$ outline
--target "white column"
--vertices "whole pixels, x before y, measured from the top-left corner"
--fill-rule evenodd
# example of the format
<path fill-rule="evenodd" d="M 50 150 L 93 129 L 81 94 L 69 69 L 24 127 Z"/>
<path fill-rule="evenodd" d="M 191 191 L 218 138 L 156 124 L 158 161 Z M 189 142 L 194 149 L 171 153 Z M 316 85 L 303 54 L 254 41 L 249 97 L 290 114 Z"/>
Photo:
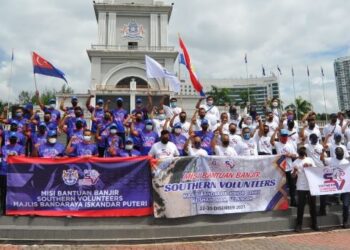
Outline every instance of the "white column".
<path fill-rule="evenodd" d="M 151 21 L 150 26 L 151 31 L 150 34 L 150 46 L 159 46 L 158 41 L 158 14 L 151 14 L 150 23 Z"/>
<path fill-rule="evenodd" d="M 91 60 L 91 89 L 94 90 L 96 89 L 96 85 L 100 85 L 102 84 L 101 75 L 101 58 L 99 57 L 92 57 Z"/>
<path fill-rule="evenodd" d="M 108 45 L 110 45 L 115 46 L 116 44 L 116 24 L 116 13 L 109 13 L 108 24 Z"/>
<path fill-rule="evenodd" d="M 106 12 L 99 12 L 98 17 L 98 45 L 106 45 Z"/>
<path fill-rule="evenodd" d="M 168 44 L 168 15 L 166 14 L 161 14 L 160 19 L 161 26 L 160 29 L 160 39 L 161 43 L 160 46 L 167 46 Z"/>

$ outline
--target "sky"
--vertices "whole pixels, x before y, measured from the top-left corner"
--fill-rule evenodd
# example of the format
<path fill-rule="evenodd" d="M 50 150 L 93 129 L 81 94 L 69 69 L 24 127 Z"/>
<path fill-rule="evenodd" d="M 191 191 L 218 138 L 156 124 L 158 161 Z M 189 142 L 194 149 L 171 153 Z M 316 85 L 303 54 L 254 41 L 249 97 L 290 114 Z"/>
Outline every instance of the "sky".
<path fill-rule="evenodd" d="M 308 100 L 308 80 L 306 71 L 307 65 L 310 69 L 311 95 L 316 112 L 324 112 L 321 70 L 322 66 L 325 74 L 324 80 L 327 108 L 330 113 L 338 110 L 333 64 L 336 58 L 350 55 L 350 23 L 347 18 L 350 8 L 350 0 L 267 0 L 263 1 L 259 0 L 164 0 L 168 4 L 175 2 L 169 26 L 169 45 L 178 48 L 177 37 L 180 32 L 189 50 L 199 78 L 217 78 L 221 79 L 247 77 L 243 55 L 247 54 L 249 75 L 262 77 L 262 64 L 268 76 L 271 72 L 278 75 L 277 64 L 283 73 L 279 77 L 282 101 L 287 105 L 294 99 L 291 68 L 294 67 L 296 95 Z M 91 0 L 13 0 L 2 2 L 0 10 L 0 93 L 0 100 L 5 101 L 10 100 L 15 101 L 21 90 L 34 91 L 31 56 L 31 51 L 35 51 L 66 73 L 70 85 L 78 93 L 86 93 L 90 85 L 90 62 L 85 50 L 97 42 L 97 24 Z M 39 89 L 52 88 L 60 89 L 64 83 L 61 79 L 37 75 Z M 12 49 L 14 49 L 15 59 L 13 65 L 12 79 L 10 79 Z"/>

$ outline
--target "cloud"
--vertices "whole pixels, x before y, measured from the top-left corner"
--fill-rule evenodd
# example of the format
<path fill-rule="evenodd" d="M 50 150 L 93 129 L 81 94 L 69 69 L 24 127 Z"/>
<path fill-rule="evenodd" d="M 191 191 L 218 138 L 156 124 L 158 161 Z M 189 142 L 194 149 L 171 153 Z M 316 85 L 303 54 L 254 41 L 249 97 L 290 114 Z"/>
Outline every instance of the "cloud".
<path fill-rule="evenodd" d="M 219 1 L 205 0 L 166 0 L 167 3 L 175 2 L 169 29 L 169 44 L 178 47 L 177 42 L 178 32 L 183 37 L 190 52 L 198 75 L 203 78 L 233 78 L 245 77 L 244 53 L 248 53 L 249 67 L 249 75 L 261 76 L 261 65 L 264 65 L 267 75 L 272 71 L 277 74 L 276 64 L 284 71 L 280 81 L 281 96 L 286 104 L 293 101 L 293 89 L 291 67 L 294 66 L 296 95 L 308 99 L 308 80 L 305 67 L 309 66 L 311 75 L 312 101 L 317 111 L 323 112 L 322 89 L 320 82 L 320 66 L 324 68 L 326 78 L 327 107 L 331 111 L 335 112 L 338 108 L 335 88 L 333 62 L 335 58 L 350 54 L 350 34 L 347 20 L 350 1 L 342 0 L 325 0 L 316 2 L 311 0 L 269 0 L 265 1 L 251 0 L 223 0 Z M 30 52 L 34 50 L 66 73 L 71 86 L 78 92 L 86 92 L 90 85 L 90 64 L 86 51 L 97 39 L 97 26 L 92 1 L 80 0 L 71 1 L 67 0 L 14 0 L 3 2 L 0 11 L 0 91 L 6 91 L 13 99 L 22 90 L 34 90 Z M 41 89 L 54 86 L 57 90 L 65 83 L 59 79 L 38 76 L 38 83 Z M 9 58 L 13 47 L 15 51 L 15 61 L 13 67 L 12 94 L 5 87 L 8 81 L 10 66 Z"/>

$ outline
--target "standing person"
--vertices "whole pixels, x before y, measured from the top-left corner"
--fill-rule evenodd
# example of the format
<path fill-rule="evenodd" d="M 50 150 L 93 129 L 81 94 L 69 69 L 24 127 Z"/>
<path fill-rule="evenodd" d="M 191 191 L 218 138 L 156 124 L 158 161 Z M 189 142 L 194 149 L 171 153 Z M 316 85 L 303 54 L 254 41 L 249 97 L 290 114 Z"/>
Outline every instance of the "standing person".
<path fill-rule="evenodd" d="M 77 97 L 76 96 L 72 96 L 71 99 L 71 106 L 69 107 L 64 107 L 64 103 L 67 98 L 66 96 L 61 100 L 60 105 L 60 110 L 70 115 L 74 115 L 75 112 L 74 112 L 77 107 L 79 107 L 78 105 L 78 101 L 79 102 Z M 82 112 L 83 114 L 83 109 Z"/>
<path fill-rule="evenodd" d="M 136 101 L 136 105 L 135 109 L 131 111 L 132 116 L 133 115 L 137 115 L 137 113 L 141 113 L 142 119 L 142 120 L 146 120 L 149 119 L 149 114 L 152 110 L 153 106 L 152 98 L 149 92 L 148 95 L 148 100 L 147 107 L 145 107 L 141 98 L 137 98 Z"/>
<path fill-rule="evenodd" d="M 213 96 L 207 96 L 206 98 L 206 102 L 205 104 L 201 104 L 201 103 L 205 98 L 206 97 L 201 97 L 198 101 L 196 105 L 196 109 L 203 108 L 206 114 L 206 118 L 209 122 L 210 126 L 214 126 L 220 119 L 220 113 L 218 108 L 214 104 L 214 100 Z"/>
<path fill-rule="evenodd" d="M 189 133 L 192 138 L 195 134 L 195 136 L 199 136 L 201 139 L 201 147 L 205 150 L 207 151 L 208 155 L 212 155 L 213 153 L 211 146 L 211 142 L 214 136 L 214 133 L 208 130 L 209 128 L 209 121 L 205 119 L 204 118 L 201 122 L 201 130 L 199 131 L 193 131 L 191 125 Z M 195 119 L 192 119 L 192 124 L 194 125 L 196 121 Z"/>
<path fill-rule="evenodd" d="M 178 106 L 178 102 L 177 98 L 173 97 L 170 100 L 169 106 L 165 105 L 164 103 L 166 96 L 165 96 L 161 99 L 160 104 L 160 109 L 163 109 L 165 112 L 167 118 L 171 118 L 175 115 L 178 115 L 183 111 L 181 107 Z"/>
<path fill-rule="evenodd" d="M 92 134 L 91 130 L 87 129 L 85 129 L 83 133 L 83 137 L 82 141 L 76 144 L 72 144 L 74 137 L 71 138 L 67 146 L 66 151 L 66 155 L 69 155 L 75 157 L 85 157 L 98 156 L 98 152 L 96 144 L 92 142 Z"/>
<path fill-rule="evenodd" d="M 297 129 L 296 130 L 295 125 L 296 121 L 292 120 L 288 120 L 287 123 L 287 129 L 289 134 L 288 137 L 288 141 L 294 146 L 295 152 L 297 152 L 298 144 L 300 143 L 299 136 Z"/>
<path fill-rule="evenodd" d="M 18 143 L 25 147 L 26 145 L 26 137 L 23 133 L 19 131 L 19 125 L 17 121 L 16 120 L 12 120 L 10 124 L 10 130 L 5 130 L 3 134 L 2 132 L 3 137 L 2 141 L 5 145 L 10 144 L 10 135 L 13 131 L 14 132 L 17 134 Z"/>
<path fill-rule="evenodd" d="M 242 141 L 242 137 L 241 136 L 238 132 L 237 129 L 237 125 L 234 123 L 230 123 L 229 128 L 229 134 L 230 146 L 234 148 L 237 153 L 239 143 Z M 222 135 L 222 132 L 221 133 Z"/>
<path fill-rule="evenodd" d="M 139 133 L 140 133 L 144 130 L 146 126 L 145 124 L 145 120 L 143 120 L 143 114 L 140 110 L 133 115 L 129 115 L 127 119 L 124 122 L 124 126 L 130 128 L 130 136 L 133 138 L 134 142 L 134 148 L 140 151 L 141 149 L 141 143 L 142 145 L 141 139 L 139 136 L 135 136 L 131 133 L 131 129 Z M 130 127 L 133 126 L 132 128 Z"/>
<path fill-rule="evenodd" d="M 99 156 L 100 158 L 104 157 L 104 155 L 106 148 L 106 142 L 101 138 L 106 138 L 109 134 L 110 130 L 109 128 L 112 123 L 112 113 L 108 111 L 105 111 L 104 117 L 102 121 L 97 125 L 97 129 L 96 136 L 98 150 Z M 117 128 L 112 132 L 116 132 L 117 134 Z"/>
<path fill-rule="evenodd" d="M 131 137 L 127 137 L 129 138 L 126 138 L 125 145 L 124 149 L 122 149 L 118 152 L 118 156 L 121 157 L 136 157 L 141 155 L 141 154 L 138 150 L 134 149 L 134 145 L 133 140 Z"/>
<path fill-rule="evenodd" d="M 124 125 L 123 125 L 128 116 L 128 111 L 124 109 L 124 102 L 123 98 L 119 97 L 117 99 L 117 107 L 112 111 L 114 123 L 116 123 L 118 127 L 118 135 L 122 138 L 124 142 L 125 138 L 126 133 Z M 106 109 L 108 106 L 104 108 Z"/>
<path fill-rule="evenodd" d="M 333 137 L 331 134 L 327 135 L 324 141 L 323 146 L 328 149 L 329 149 L 331 159 L 336 157 L 335 153 L 335 149 L 338 147 L 344 148 L 343 149 L 345 158 L 349 158 L 349 154 L 346 147 L 341 143 L 342 141 L 342 135 L 337 133 L 335 133 Z M 330 141 L 329 138 L 333 138 L 333 141 L 331 142 L 327 142 Z"/>
<path fill-rule="evenodd" d="M 344 158 L 344 151 L 342 147 L 337 147 L 335 150 L 336 157 L 334 158 L 325 158 L 325 149 L 323 150 L 323 154 L 321 154 L 321 159 L 325 166 L 328 166 L 334 169 L 341 166 L 348 165 L 349 161 L 348 160 Z M 341 199 L 343 203 L 343 222 L 342 224 L 343 228 L 349 228 L 349 221 L 348 223 L 349 215 L 350 195 L 350 193 L 342 193 L 341 195 Z"/>
<path fill-rule="evenodd" d="M 135 137 L 136 137 L 140 138 L 141 144 L 141 154 L 145 156 L 148 155 L 149 152 L 154 144 L 159 141 L 159 138 L 158 133 L 154 132 L 154 128 L 153 121 L 149 119 L 150 120 L 146 120 L 145 125 L 145 129 L 144 129 L 140 132 L 134 128 L 134 123 L 131 124 L 131 134 Z"/>
<path fill-rule="evenodd" d="M 3 117 L 0 118 L 0 122 L 9 125 L 15 122 L 17 123 L 18 132 L 26 132 L 27 128 L 27 125 L 29 120 L 24 117 L 24 112 L 22 107 L 18 107 L 15 109 L 15 113 L 13 118 L 7 119 Z"/>
<path fill-rule="evenodd" d="M 117 124 L 113 123 L 107 128 L 109 132 L 102 134 L 97 132 L 96 139 L 98 141 L 99 145 L 103 145 L 105 146 L 104 157 L 113 157 L 117 156 L 118 153 L 121 148 L 123 148 L 123 142 L 122 138 L 118 135 L 118 129 Z"/>
<path fill-rule="evenodd" d="M 309 136 L 312 134 L 316 134 L 320 143 L 322 140 L 322 136 L 319 127 L 316 123 L 316 113 L 314 112 L 309 112 L 309 113 L 305 115 L 306 116 L 302 119 L 303 125 L 303 126 L 300 132 L 300 137 L 307 145 L 309 142 Z"/>
<path fill-rule="evenodd" d="M 47 107 L 45 106 L 40 97 L 39 91 L 36 91 L 36 95 L 37 101 L 40 107 L 43 112 L 48 112 L 51 114 L 51 118 L 50 122 L 52 122 L 56 124 L 56 127 L 58 127 L 60 121 L 61 115 L 60 111 L 56 109 L 56 99 L 52 98 L 49 101 L 49 106 Z"/>
<path fill-rule="evenodd" d="M 91 131 L 94 135 L 97 131 L 97 127 L 99 123 L 103 120 L 104 116 L 104 102 L 102 99 L 98 99 L 95 107 L 91 105 L 91 99 L 94 98 L 94 95 L 90 95 L 86 102 L 86 106 L 87 110 L 91 113 L 92 119 Z"/>
<path fill-rule="evenodd" d="M 7 162 L 8 156 L 24 156 L 25 154 L 25 150 L 24 146 L 18 143 L 18 137 L 16 132 L 11 132 L 9 135 L 9 144 L 3 146 L 1 152 L 2 161 L 0 175 L 0 193 L 1 201 L 0 199 L 2 212 L 5 216 L 6 204 L 6 200 L 7 180 L 7 169 L 8 165 Z"/>
<path fill-rule="evenodd" d="M 229 137 L 227 134 L 223 134 L 220 139 L 221 145 L 217 145 L 217 143 L 219 136 L 219 131 L 216 131 L 215 134 L 214 138 L 213 138 L 211 143 L 212 149 L 216 156 L 223 156 L 232 157 L 237 156 L 237 154 L 234 148 L 230 146 L 230 142 Z"/>
<path fill-rule="evenodd" d="M 148 154 L 150 156 L 158 159 L 162 159 L 172 157 L 178 157 L 179 153 L 177 149 L 175 144 L 169 141 L 170 132 L 166 130 L 161 131 L 161 136 L 160 141 L 153 144 Z"/>
<path fill-rule="evenodd" d="M 297 221 L 295 231 L 301 233 L 304 214 L 304 208 L 307 200 L 309 206 L 311 219 L 311 228 L 316 231 L 320 231 L 317 225 L 316 202 L 316 196 L 312 196 L 310 192 L 308 181 L 306 177 L 305 170 L 303 169 L 311 167 L 316 167 L 315 163 L 311 158 L 307 157 L 306 148 L 301 146 L 298 150 L 299 157 L 293 162 L 292 167 L 293 167 L 292 174 L 294 178 L 297 176 L 297 188 L 298 198 L 297 217 Z"/>
<path fill-rule="evenodd" d="M 32 135 L 32 155 L 35 147 L 35 145 L 41 146 L 39 145 L 46 143 L 47 139 L 47 127 L 45 123 L 46 122 L 40 122 L 38 127 L 38 131 Z"/>
<path fill-rule="evenodd" d="M 221 133 L 225 134 L 229 134 L 229 126 L 228 115 L 225 111 L 224 113 L 221 113 L 220 118 L 220 123 L 217 123 L 217 124 L 213 126 L 212 131 L 219 130 L 220 130 Z"/>
<path fill-rule="evenodd" d="M 279 125 L 276 119 L 274 119 L 274 115 L 272 111 L 270 110 L 269 110 L 265 113 L 266 119 L 265 125 L 269 127 L 269 132 L 267 136 L 269 137 L 273 136 L 272 135 L 279 126 Z"/>
<path fill-rule="evenodd" d="M 297 153 L 295 150 L 294 146 L 290 143 L 288 141 L 289 131 L 285 129 L 281 129 L 281 125 L 274 133 L 272 136 L 270 141 L 271 145 L 276 147 L 276 149 L 277 153 L 285 156 L 286 158 L 286 169 L 285 169 L 287 184 L 289 188 L 290 201 L 290 205 L 295 207 L 297 203 L 296 204 L 295 195 L 295 181 L 292 177 L 291 173 L 292 169 L 292 161 L 297 158 Z M 276 135 L 278 131 L 280 133 L 279 140 L 278 142 L 275 141 Z"/>
<path fill-rule="evenodd" d="M 170 121 L 170 127 L 172 128 L 175 126 L 173 125 L 178 123 L 181 124 L 182 134 L 183 135 L 187 138 L 189 137 L 189 131 L 191 124 L 191 123 L 187 121 L 187 113 L 184 111 L 183 111 L 178 115 L 175 114 Z M 174 122 L 177 120 L 179 120 L 176 123 Z M 178 119 L 176 119 L 177 117 Z"/>
<path fill-rule="evenodd" d="M 258 137 L 259 135 L 258 142 L 258 155 L 272 155 L 272 146 L 270 142 L 271 138 L 270 133 L 270 128 L 268 125 L 264 124 L 261 121 L 259 128 Z"/>
<path fill-rule="evenodd" d="M 236 151 L 239 156 L 257 156 L 258 154 L 257 144 L 258 142 L 258 137 L 256 133 L 255 134 L 255 130 L 253 131 L 251 131 L 249 127 L 246 127 L 242 129 L 242 139 L 237 146 L 237 150 Z"/>
<path fill-rule="evenodd" d="M 323 137 L 325 138 L 328 136 L 330 138 L 329 142 L 332 143 L 334 142 L 334 138 L 330 136 L 336 134 L 342 134 L 342 129 L 337 123 L 337 115 L 335 114 L 331 114 L 330 119 L 330 123 L 326 125 L 323 129 Z"/>
<path fill-rule="evenodd" d="M 202 148 L 202 144 L 201 137 L 194 135 L 190 137 L 189 137 L 186 142 L 184 148 L 184 149 L 188 156 L 208 156 L 208 154 L 206 150 Z"/>
<path fill-rule="evenodd" d="M 57 142 L 57 131 L 53 130 L 49 130 L 51 131 L 48 131 L 47 139 L 46 143 L 40 145 L 36 145 L 34 152 L 33 151 L 34 156 L 37 156 L 43 158 L 52 158 L 61 157 L 65 155 L 65 149 L 64 145 L 59 142 Z"/>
<path fill-rule="evenodd" d="M 187 137 L 183 135 L 182 131 L 182 127 L 181 123 L 176 123 L 173 129 L 173 130 L 170 135 L 170 141 L 174 143 L 176 146 L 179 152 L 180 156 L 184 156 L 185 154 L 184 150 L 184 146 L 187 140 Z"/>

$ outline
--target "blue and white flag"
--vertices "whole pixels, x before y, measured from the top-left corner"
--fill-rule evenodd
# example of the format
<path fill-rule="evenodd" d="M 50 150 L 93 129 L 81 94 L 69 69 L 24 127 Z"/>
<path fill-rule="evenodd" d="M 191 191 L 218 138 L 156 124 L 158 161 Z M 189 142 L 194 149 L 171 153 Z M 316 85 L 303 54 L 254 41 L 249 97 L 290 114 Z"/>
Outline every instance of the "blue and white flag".
<path fill-rule="evenodd" d="M 176 75 L 168 71 L 154 59 L 146 55 L 145 58 L 146 66 L 147 78 L 164 78 L 169 80 L 169 82 L 170 90 L 178 94 L 181 90 L 181 85 L 179 80 L 176 76 Z"/>

